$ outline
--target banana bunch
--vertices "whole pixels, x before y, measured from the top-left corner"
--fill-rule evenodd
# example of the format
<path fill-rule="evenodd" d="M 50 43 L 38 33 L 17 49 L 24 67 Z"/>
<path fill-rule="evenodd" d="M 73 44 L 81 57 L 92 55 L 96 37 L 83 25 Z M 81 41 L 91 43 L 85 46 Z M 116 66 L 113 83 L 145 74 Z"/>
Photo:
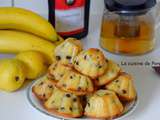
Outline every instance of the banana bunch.
<path fill-rule="evenodd" d="M 54 57 L 53 52 L 54 50 L 56 45 L 60 43 L 60 42 L 64 40 L 58 36 L 55 30 L 49 22 L 42 17 L 35 13 L 34 13 L 31 11 L 20 8 L 6 7 L 1 7 L 0 10 L 0 52 L 3 53 L 17 53 L 29 50 L 34 50 L 39 51 L 45 54 L 48 59 L 50 63 L 54 60 L 53 55 Z"/>
<path fill-rule="evenodd" d="M 8 7 L 1 7 L 0 10 L 0 29 L 8 29 L 19 30 L 31 33 L 41 37 L 48 40 L 55 41 L 57 40 L 57 34 L 55 30 L 49 22 L 45 19 L 39 15 L 31 11 L 20 8 Z"/>

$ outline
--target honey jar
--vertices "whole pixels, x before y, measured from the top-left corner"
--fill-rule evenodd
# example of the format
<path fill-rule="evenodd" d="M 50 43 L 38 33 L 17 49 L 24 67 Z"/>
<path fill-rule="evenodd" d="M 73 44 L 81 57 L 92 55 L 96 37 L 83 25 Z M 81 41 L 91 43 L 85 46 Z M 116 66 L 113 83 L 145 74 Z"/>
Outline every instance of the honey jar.
<path fill-rule="evenodd" d="M 111 52 L 129 55 L 137 55 L 146 53 L 154 49 L 155 43 L 155 22 L 153 9 L 156 4 L 156 0 L 104 0 L 105 2 L 105 8 L 102 22 L 100 38 L 100 43 L 101 47 Z"/>

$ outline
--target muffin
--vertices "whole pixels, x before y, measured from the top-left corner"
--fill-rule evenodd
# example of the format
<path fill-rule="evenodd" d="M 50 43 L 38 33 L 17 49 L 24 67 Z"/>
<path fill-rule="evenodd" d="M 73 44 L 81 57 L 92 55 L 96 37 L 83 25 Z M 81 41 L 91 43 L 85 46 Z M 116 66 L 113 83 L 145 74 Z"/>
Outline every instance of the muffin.
<path fill-rule="evenodd" d="M 136 97 L 136 92 L 133 82 L 133 80 L 132 76 L 126 73 L 121 73 L 119 77 L 105 86 L 107 88 L 105 89 L 111 90 L 117 93 L 120 98 L 120 100 L 125 101 L 131 101 L 135 99 Z"/>
<path fill-rule="evenodd" d="M 69 74 L 67 73 L 72 70 L 72 68 L 68 66 L 64 65 L 60 62 L 56 62 L 54 63 L 49 67 L 47 77 L 52 80 L 55 82 L 53 83 L 57 83 L 65 74 Z"/>
<path fill-rule="evenodd" d="M 112 60 L 108 60 L 108 68 L 105 72 L 104 75 L 101 76 L 96 79 L 96 85 L 101 86 L 107 84 L 115 79 L 119 74 L 121 70 L 121 69 L 118 64 L 117 64 L 113 61 Z"/>
<path fill-rule="evenodd" d="M 109 119 L 117 117 L 122 114 L 123 110 L 124 110 L 123 106 L 120 101 L 118 97 L 116 96 L 115 92 L 107 90 L 98 90 L 97 92 L 92 95 L 91 94 L 88 98 L 88 101 L 86 106 L 85 108 L 85 112 L 84 114 L 89 117 L 93 118 L 104 119 Z"/>
<path fill-rule="evenodd" d="M 44 107 L 49 111 L 65 117 L 73 117 L 73 118 L 77 117 L 81 117 L 83 113 L 83 109 L 81 104 L 80 102 L 80 98 L 77 96 L 71 93 L 65 92 L 60 90 L 56 88 L 55 88 L 50 98 L 44 103 Z"/>
<path fill-rule="evenodd" d="M 85 95 L 94 91 L 94 86 L 90 78 L 81 74 L 80 74 L 75 71 L 70 71 L 61 78 L 56 85 L 59 88 L 67 92 L 69 92 L 73 93 L 77 95 Z"/>
<path fill-rule="evenodd" d="M 42 101 L 46 101 L 51 95 L 53 91 L 54 87 L 54 85 L 52 81 L 50 80 L 45 76 L 46 77 L 41 78 L 32 88 L 32 90 L 36 97 Z"/>
<path fill-rule="evenodd" d="M 106 60 L 103 53 L 98 49 L 94 48 L 90 48 L 90 49 L 83 51 L 75 57 L 74 62 L 74 68 L 81 73 L 90 77 L 93 79 L 95 79 L 102 75 L 103 75 L 107 68 L 108 64 L 108 62 L 107 64 L 108 60 Z"/>
<path fill-rule="evenodd" d="M 69 65 L 68 64 L 72 63 L 75 56 L 79 54 L 78 53 L 82 51 L 82 45 L 80 41 L 74 38 L 69 38 L 67 39 L 62 43 L 58 46 L 56 48 L 54 53 L 55 53 L 56 60 L 61 62 L 61 63 L 65 64 Z"/>

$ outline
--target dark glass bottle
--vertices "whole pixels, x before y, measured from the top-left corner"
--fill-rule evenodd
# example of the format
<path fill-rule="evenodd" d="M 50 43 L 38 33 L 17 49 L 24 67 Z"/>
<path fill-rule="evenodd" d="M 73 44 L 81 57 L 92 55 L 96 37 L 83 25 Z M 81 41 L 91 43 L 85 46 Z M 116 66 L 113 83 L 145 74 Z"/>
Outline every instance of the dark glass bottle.
<path fill-rule="evenodd" d="M 74 37 L 78 39 L 85 37 L 88 33 L 89 21 L 89 14 L 90 4 L 90 0 L 48 0 L 49 4 L 49 20 L 53 26 L 54 26 L 56 30 L 61 36 L 65 38 L 70 37 Z"/>

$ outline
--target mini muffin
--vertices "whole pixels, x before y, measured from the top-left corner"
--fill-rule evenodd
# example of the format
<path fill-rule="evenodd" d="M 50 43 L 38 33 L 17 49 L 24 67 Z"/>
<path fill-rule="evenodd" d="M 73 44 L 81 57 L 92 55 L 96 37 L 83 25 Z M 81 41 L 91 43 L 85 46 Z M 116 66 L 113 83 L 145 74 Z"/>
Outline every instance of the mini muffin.
<path fill-rule="evenodd" d="M 89 117 L 101 119 L 111 119 L 117 117 L 122 114 L 122 113 L 124 109 L 122 104 L 119 99 L 113 91 L 105 90 L 98 90 L 97 92 L 92 95 L 91 95 L 88 97 L 88 101 L 86 106 L 85 108 L 85 112 L 84 114 Z"/>
<path fill-rule="evenodd" d="M 110 60 L 108 62 L 108 68 L 105 72 L 104 75 L 103 75 L 96 79 L 96 85 L 101 86 L 106 84 L 114 80 L 119 74 L 121 70 L 121 69 L 118 64 L 117 65 L 114 61 Z"/>
<path fill-rule="evenodd" d="M 80 41 L 74 38 L 69 38 L 65 40 L 66 41 L 60 44 L 60 45 L 56 47 L 55 52 L 55 56 L 57 61 L 59 61 L 64 64 L 68 64 L 72 63 L 75 56 L 79 54 L 78 53 L 82 51 L 82 45 Z"/>
<path fill-rule="evenodd" d="M 109 90 L 111 90 L 117 93 L 120 98 L 120 100 L 125 101 L 131 101 L 135 99 L 136 97 L 136 92 L 133 82 L 132 76 L 126 73 L 121 73 L 119 77 L 113 81 L 106 85 L 106 88 Z"/>
<path fill-rule="evenodd" d="M 67 73 L 72 70 L 72 68 L 68 66 L 64 65 L 59 62 L 56 62 L 54 63 L 49 67 L 47 77 L 52 80 L 55 82 L 53 83 L 57 83 L 65 74 L 69 74 Z"/>
<path fill-rule="evenodd" d="M 88 93 L 90 93 L 94 91 L 94 87 L 92 82 L 90 78 L 86 76 L 80 74 L 74 71 L 70 71 L 70 72 L 67 73 L 69 74 L 65 74 L 59 81 L 59 82 L 55 85 L 59 88 L 65 91 L 73 93 L 77 95 L 84 95 Z"/>
<path fill-rule="evenodd" d="M 83 112 L 83 110 L 82 106 L 80 102 L 80 98 L 77 96 L 73 94 L 62 91 L 56 88 L 55 88 L 53 92 L 51 97 L 44 103 L 44 107 L 49 111 L 65 117 L 73 117 L 73 118 L 82 116 Z"/>
<path fill-rule="evenodd" d="M 94 48 L 90 48 L 90 49 L 83 51 L 77 56 L 75 57 L 74 62 L 74 68 L 81 73 L 90 77 L 93 79 L 95 79 L 102 75 L 103 75 L 107 68 L 108 64 L 108 62 L 107 64 L 108 60 L 106 60 L 103 53 L 98 49 Z"/>
<path fill-rule="evenodd" d="M 38 81 L 32 88 L 33 93 L 34 93 L 37 98 L 43 101 L 46 101 L 51 95 L 53 91 L 54 87 L 54 85 L 52 81 L 50 80 L 45 76 L 46 77 L 40 78 L 42 79 Z"/>

